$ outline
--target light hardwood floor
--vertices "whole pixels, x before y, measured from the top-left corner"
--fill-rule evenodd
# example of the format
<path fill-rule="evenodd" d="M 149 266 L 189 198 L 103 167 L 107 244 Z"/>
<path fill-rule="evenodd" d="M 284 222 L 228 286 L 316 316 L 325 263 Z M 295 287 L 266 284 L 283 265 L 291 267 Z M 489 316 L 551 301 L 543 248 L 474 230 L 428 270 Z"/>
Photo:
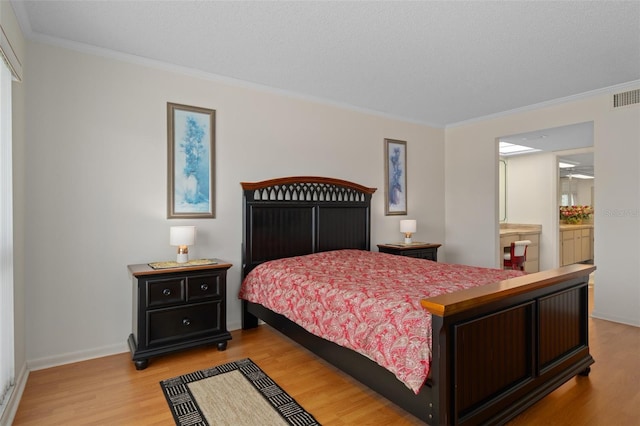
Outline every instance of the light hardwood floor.
<path fill-rule="evenodd" d="M 127 353 L 31 372 L 13 425 L 172 425 L 173 421 L 159 384 L 161 380 L 226 362 L 249 357 L 257 364 L 324 425 L 415 425 L 424 424 L 265 325 L 255 330 L 233 332 L 227 351 L 220 352 L 214 347 L 196 349 L 177 354 L 152 359 L 147 369 L 137 372 Z M 513 420 L 509 425 L 640 425 L 640 328 L 590 318 L 590 338 L 591 352 L 596 361 L 588 377 L 576 377 Z"/>

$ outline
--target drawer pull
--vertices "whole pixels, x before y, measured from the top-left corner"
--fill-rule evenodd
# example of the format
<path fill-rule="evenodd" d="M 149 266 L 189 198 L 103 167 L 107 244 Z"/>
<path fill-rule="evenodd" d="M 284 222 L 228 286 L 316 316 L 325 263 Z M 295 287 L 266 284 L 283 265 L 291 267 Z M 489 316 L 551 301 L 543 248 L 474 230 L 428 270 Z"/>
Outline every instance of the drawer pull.
<path fill-rule="evenodd" d="M 201 283 L 200 288 L 202 291 L 207 291 L 209 287 L 208 284 L 202 284 Z"/>
<path fill-rule="evenodd" d="M 189 318 L 184 318 L 182 321 L 183 325 L 188 326 L 192 323 L 191 322 Z"/>
<path fill-rule="evenodd" d="M 172 295 L 171 294 L 171 290 L 167 288 L 165 288 L 164 290 L 163 288 L 162 294 L 166 296 Z"/>

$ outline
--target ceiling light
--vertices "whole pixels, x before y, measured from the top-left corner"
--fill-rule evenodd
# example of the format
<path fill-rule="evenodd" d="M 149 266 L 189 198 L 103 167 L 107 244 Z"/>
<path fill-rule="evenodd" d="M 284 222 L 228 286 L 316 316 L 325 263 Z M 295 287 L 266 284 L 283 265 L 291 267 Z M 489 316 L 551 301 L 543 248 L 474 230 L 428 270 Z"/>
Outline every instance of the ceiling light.
<path fill-rule="evenodd" d="M 541 139 L 545 139 L 549 136 L 548 135 L 542 134 L 543 135 L 539 135 L 531 137 L 522 137 L 521 140 L 523 141 L 532 140 Z"/>
<path fill-rule="evenodd" d="M 541 150 L 521 145 L 517 145 L 504 142 L 499 142 L 499 153 L 504 156 L 520 154 L 529 153 L 540 151 Z"/>
<path fill-rule="evenodd" d="M 567 176 L 571 178 L 586 179 L 594 179 L 594 176 L 591 176 L 583 174 L 570 174 Z"/>
<path fill-rule="evenodd" d="M 561 161 L 559 163 L 559 168 L 572 168 L 578 165 L 579 164 L 573 164 Z"/>

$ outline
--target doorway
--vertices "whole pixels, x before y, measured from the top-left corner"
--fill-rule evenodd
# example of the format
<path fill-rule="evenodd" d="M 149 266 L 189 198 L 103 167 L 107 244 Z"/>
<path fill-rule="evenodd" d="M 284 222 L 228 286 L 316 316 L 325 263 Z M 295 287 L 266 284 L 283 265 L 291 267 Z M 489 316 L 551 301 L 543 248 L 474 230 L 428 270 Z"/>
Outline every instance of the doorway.
<path fill-rule="evenodd" d="M 499 145 L 510 144 L 505 151 L 501 151 L 498 163 L 506 165 L 504 183 L 505 203 L 504 217 L 497 218 L 502 227 L 511 224 L 528 224 L 541 226 L 539 253 L 540 259 L 540 270 L 551 269 L 560 266 L 562 245 L 560 238 L 560 207 L 562 200 L 561 178 L 564 174 L 559 167 L 559 159 L 566 157 L 567 164 L 572 164 L 574 175 L 578 174 L 578 165 L 582 168 L 590 167 L 592 174 L 594 161 L 593 142 L 593 121 L 505 136 L 497 138 Z M 578 199 L 577 192 L 572 201 L 591 205 L 595 203 L 595 190 L 592 197 L 590 189 L 586 202 Z M 589 155 L 589 161 L 580 156 Z M 591 186 L 594 186 L 595 179 L 591 179 Z M 521 146 L 519 150 L 512 146 Z"/>

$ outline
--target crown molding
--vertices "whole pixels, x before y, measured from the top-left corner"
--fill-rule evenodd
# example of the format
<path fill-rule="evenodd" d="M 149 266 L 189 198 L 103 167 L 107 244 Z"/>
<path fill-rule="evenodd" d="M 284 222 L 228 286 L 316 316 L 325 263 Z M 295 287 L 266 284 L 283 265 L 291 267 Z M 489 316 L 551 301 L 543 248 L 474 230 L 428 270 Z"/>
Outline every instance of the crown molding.
<path fill-rule="evenodd" d="M 121 52 L 86 44 L 31 32 L 29 40 L 82 53 L 139 65 L 151 68 L 224 84 L 237 87 L 275 94 L 286 97 L 343 109 L 355 112 L 403 122 L 443 129 L 443 125 L 412 119 L 361 107 L 320 97 L 308 95 L 225 76 L 199 70 L 166 62 Z"/>

